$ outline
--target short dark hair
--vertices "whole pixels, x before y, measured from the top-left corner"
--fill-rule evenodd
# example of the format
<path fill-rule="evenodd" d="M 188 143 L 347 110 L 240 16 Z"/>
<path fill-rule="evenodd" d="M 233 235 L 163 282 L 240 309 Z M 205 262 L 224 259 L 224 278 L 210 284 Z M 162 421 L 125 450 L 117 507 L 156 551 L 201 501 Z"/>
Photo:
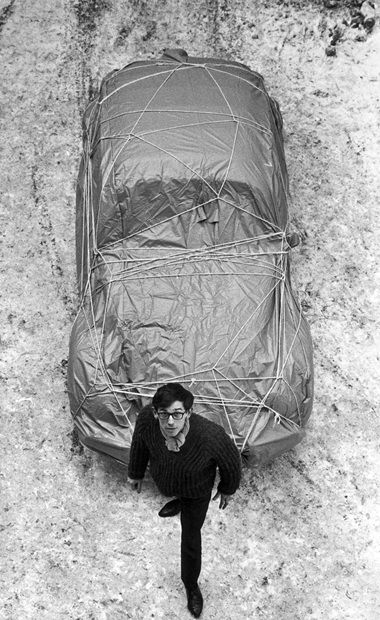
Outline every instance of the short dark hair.
<path fill-rule="evenodd" d="M 160 387 L 156 392 L 152 400 L 153 407 L 156 409 L 169 407 L 173 402 L 178 401 L 183 403 L 185 410 L 190 410 L 194 401 L 194 397 L 191 392 L 178 383 L 169 383 Z"/>

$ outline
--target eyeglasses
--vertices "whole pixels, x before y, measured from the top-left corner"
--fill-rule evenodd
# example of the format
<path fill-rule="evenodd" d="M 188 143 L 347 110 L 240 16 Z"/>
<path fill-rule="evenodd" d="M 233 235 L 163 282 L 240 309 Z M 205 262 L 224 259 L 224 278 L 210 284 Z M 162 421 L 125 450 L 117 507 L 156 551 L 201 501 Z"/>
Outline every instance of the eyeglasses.
<path fill-rule="evenodd" d="M 170 416 L 175 420 L 179 420 L 183 418 L 183 416 L 186 412 L 187 411 L 179 410 L 175 410 L 171 412 L 169 412 L 165 410 L 158 410 L 157 413 L 158 417 L 162 420 L 167 420 Z"/>

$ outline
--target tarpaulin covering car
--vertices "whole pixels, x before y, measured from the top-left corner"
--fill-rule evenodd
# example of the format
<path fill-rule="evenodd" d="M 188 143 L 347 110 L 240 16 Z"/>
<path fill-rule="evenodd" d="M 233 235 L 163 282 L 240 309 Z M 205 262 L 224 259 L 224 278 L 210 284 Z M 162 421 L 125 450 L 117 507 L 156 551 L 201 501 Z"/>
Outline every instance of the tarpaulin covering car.
<path fill-rule="evenodd" d="M 189 57 L 183 50 L 167 50 L 160 59 L 134 62 L 109 74 L 103 81 L 98 95 L 84 113 L 84 145 L 78 180 L 76 236 L 80 306 L 71 334 L 68 381 L 71 410 L 81 443 L 126 463 L 136 417 L 162 383 L 180 382 L 195 394 L 195 411 L 223 426 L 249 464 L 263 463 L 297 444 L 305 434 L 304 426 L 311 413 L 313 393 L 312 347 L 309 329 L 291 287 L 289 273 L 288 179 L 282 137 L 282 118 L 277 104 L 267 93 L 262 76 L 240 63 L 216 59 Z"/>

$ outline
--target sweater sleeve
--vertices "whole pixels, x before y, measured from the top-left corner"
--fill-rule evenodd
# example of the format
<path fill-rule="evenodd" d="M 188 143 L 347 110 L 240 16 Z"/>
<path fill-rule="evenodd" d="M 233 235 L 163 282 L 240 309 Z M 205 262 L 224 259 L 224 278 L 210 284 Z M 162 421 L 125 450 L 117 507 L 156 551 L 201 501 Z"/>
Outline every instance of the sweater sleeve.
<path fill-rule="evenodd" d="M 220 481 L 217 488 L 222 493 L 228 495 L 233 495 L 239 486 L 241 477 L 241 460 L 239 452 L 237 448 L 233 442 L 223 429 L 218 434 L 217 451 L 216 449 L 215 458 L 219 471 L 220 477 Z"/>
<path fill-rule="evenodd" d="M 137 418 L 131 444 L 128 471 L 128 476 L 130 479 L 139 480 L 144 478 L 150 455 L 144 439 L 144 429 L 147 423 L 145 411 L 142 411 Z"/>

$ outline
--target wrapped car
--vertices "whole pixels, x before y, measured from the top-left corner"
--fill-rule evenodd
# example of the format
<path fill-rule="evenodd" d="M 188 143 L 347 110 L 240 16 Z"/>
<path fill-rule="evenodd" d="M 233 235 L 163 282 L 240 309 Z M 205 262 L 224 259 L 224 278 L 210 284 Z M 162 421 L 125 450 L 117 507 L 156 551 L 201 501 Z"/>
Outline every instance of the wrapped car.
<path fill-rule="evenodd" d="M 290 284 L 289 255 L 292 244 L 288 221 L 288 179 L 283 146 L 281 113 L 277 104 L 267 93 L 262 76 L 241 63 L 218 59 L 190 57 L 182 50 L 167 50 L 160 59 L 134 62 L 109 74 L 102 82 L 98 97 L 88 105 L 84 115 L 83 152 L 77 186 L 76 246 L 80 307 L 71 333 L 68 380 L 71 411 L 81 443 L 126 463 L 136 418 L 161 384 L 178 381 L 194 393 L 196 412 L 223 426 L 249 464 L 263 463 L 296 445 L 304 435 L 304 427 L 310 415 L 313 396 L 312 344 L 309 329 Z"/>

